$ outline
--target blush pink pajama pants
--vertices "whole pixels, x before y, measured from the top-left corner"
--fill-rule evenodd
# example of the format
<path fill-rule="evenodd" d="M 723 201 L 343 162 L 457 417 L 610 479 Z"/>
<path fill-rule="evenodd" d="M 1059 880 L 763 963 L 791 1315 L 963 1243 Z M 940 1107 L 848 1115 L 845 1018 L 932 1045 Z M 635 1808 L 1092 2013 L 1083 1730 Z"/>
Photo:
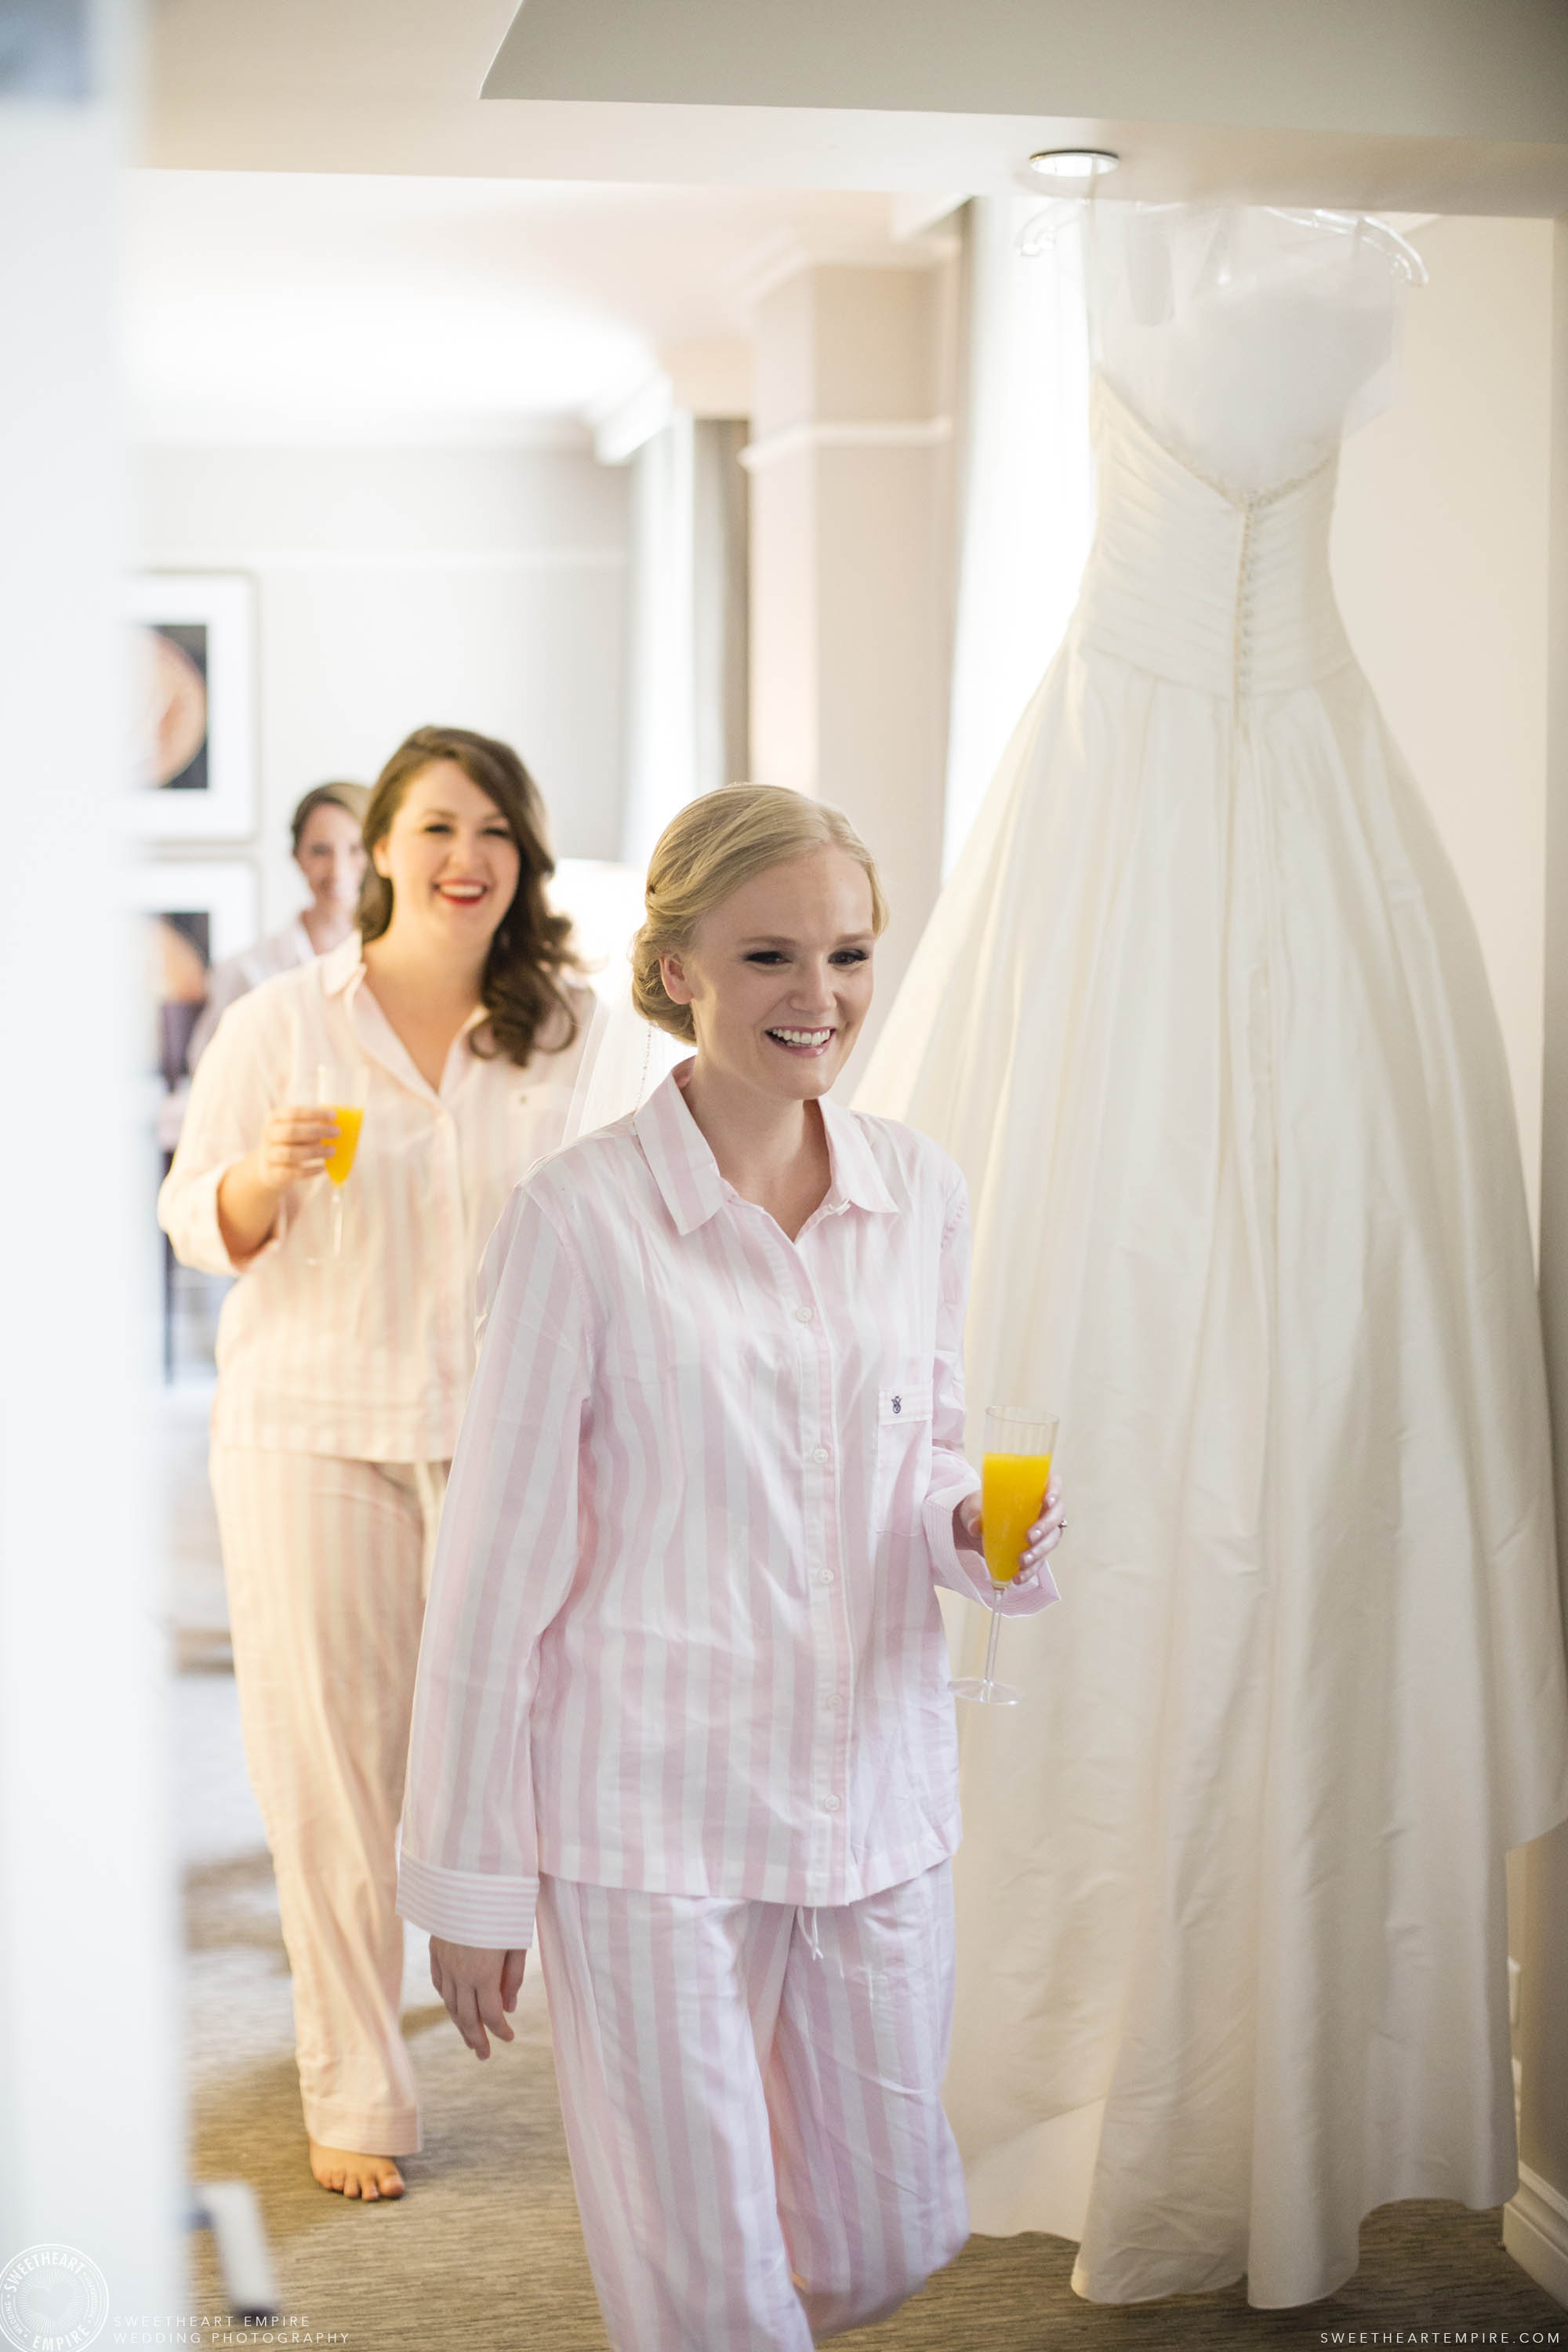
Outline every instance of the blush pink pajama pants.
<path fill-rule="evenodd" d="M 615 2352 L 806 2352 L 815 2339 L 888 2315 L 963 2246 L 969 2229 L 960 2158 L 939 2097 L 949 2039 L 953 1959 L 951 1866 L 945 1862 L 917 1878 L 847 1906 L 802 1912 L 791 1906 L 615 1889 L 545 1877 L 537 1924 L 572 2168 L 595 2286 Z"/>
<path fill-rule="evenodd" d="M 247 1767 L 268 1836 L 293 1988 L 297 2053 L 306 2129 L 321 2144 L 394 2157 L 420 2147 L 416 2084 L 399 2021 L 405 1935 L 396 1907 L 395 1837 L 404 1792 L 411 1707 L 435 1531 L 447 1477 L 445 1463 L 388 1464 L 215 1444 L 211 1457 Z"/>

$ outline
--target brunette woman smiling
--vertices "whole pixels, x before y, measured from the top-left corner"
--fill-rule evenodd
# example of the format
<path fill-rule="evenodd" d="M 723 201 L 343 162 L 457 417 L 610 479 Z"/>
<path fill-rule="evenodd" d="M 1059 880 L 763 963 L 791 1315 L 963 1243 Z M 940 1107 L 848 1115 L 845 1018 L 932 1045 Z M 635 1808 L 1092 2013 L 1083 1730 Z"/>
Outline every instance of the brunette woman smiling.
<path fill-rule="evenodd" d="M 197 1071 L 180 1148 L 160 1199 L 160 1217 L 182 1261 L 238 1276 L 220 1322 L 212 1460 L 247 1760 L 271 1850 L 294 1988 L 297 2049 L 311 2168 L 322 2187 L 367 2200 L 403 2193 L 397 2158 L 420 2147 L 416 2089 L 398 2024 L 403 1958 L 394 1856 L 413 1686 L 435 1528 L 473 1362 L 474 1275 L 513 1184 L 563 1138 L 573 1090 L 597 1016 L 545 886 L 553 869 L 540 793 L 512 750 L 463 729 L 423 728 L 399 747 L 377 781 L 364 821 L 368 869 L 355 930 L 331 954 L 259 986 L 229 1010 Z M 338 1102 L 363 1106 L 358 1149 L 342 1189 L 342 1251 L 332 1251 L 328 1159 L 341 1139 Z"/>

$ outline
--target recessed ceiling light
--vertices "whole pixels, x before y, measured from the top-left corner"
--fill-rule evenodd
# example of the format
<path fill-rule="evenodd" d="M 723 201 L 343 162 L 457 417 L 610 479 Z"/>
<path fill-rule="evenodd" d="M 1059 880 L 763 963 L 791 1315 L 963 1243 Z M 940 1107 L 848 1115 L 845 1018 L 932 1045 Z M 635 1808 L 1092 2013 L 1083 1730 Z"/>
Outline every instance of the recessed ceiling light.
<path fill-rule="evenodd" d="M 1059 150 L 1037 152 L 1028 158 L 1029 169 L 1043 177 L 1057 179 L 1093 179 L 1113 171 L 1120 163 L 1120 156 L 1114 152 L 1069 148 Z"/>

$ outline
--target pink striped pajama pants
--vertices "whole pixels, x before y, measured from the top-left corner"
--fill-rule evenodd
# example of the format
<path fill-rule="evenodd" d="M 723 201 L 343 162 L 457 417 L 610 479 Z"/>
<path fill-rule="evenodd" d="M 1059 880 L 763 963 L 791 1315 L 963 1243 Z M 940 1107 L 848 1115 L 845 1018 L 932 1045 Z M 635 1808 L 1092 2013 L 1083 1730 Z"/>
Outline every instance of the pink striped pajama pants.
<path fill-rule="evenodd" d="M 218 1444 L 211 1456 L 247 1766 L 270 1848 L 293 1989 L 297 2053 L 306 2129 L 321 2144 L 381 2155 L 410 2154 L 421 2146 L 416 2089 L 399 2021 L 404 1928 L 395 1910 L 395 1838 L 404 1793 L 411 1707 L 436 1525 L 446 1484 L 447 1465 L 379 1463 Z"/>
<path fill-rule="evenodd" d="M 949 2039 L 953 1959 L 951 1866 L 945 1862 L 915 1879 L 846 1906 L 803 1913 L 791 1906 L 616 1889 L 545 1877 L 537 1919 L 569 2151 L 591 2266 L 612 2346 L 626 2352 L 805 2352 L 815 2339 L 888 2315 L 963 2246 L 969 2227 L 960 2158 L 939 2097 Z"/>

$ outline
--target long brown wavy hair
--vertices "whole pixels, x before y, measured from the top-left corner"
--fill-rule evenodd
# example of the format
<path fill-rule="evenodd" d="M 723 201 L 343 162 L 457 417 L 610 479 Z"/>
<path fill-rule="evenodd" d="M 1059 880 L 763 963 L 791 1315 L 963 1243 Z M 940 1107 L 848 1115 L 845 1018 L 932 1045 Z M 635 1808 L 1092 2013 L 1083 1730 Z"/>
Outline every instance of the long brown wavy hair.
<path fill-rule="evenodd" d="M 562 974 L 584 968 L 572 945 L 570 919 L 551 909 L 545 887 L 554 871 L 542 796 L 517 753 L 503 742 L 458 727 L 426 726 L 413 731 L 386 762 L 373 790 L 363 824 L 367 862 L 356 919 L 363 941 L 380 939 L 392 922 L 394 894 L 391 881 L 378 873 L 369 854 L 387 835 L 414 779 L 437 761 L 453 761 L 503 814 L 520 851 L 520 877 L 513 898 L 493 937 L 481 979 L 480 996 L 489 1018 L 470 1034 L 470 1048 L 486 1059 L 502 1053 L 518 1065 L 526 1065 L 540 1044 L 548 1052 L 564 1051 L 575 1040 L 579 1022 L 562 983 Z"/>

